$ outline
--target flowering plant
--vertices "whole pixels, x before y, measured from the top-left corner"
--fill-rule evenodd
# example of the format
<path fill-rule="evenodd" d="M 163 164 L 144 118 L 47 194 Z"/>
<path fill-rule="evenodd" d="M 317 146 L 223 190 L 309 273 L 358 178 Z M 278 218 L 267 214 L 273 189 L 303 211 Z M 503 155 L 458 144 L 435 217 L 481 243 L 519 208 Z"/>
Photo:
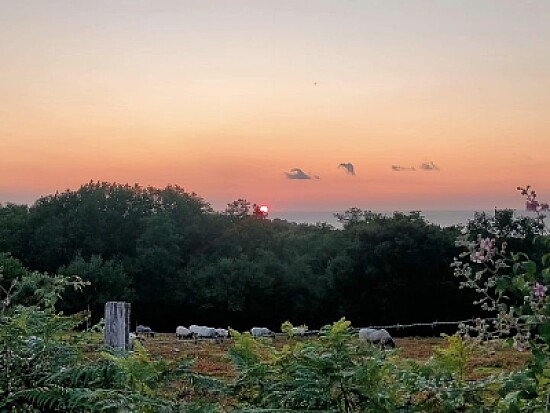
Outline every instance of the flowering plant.
<path fill-rule="evenodd" d="M 528 231 L 498 231 L 498 226 L 493 222 L 484 233 L 473 234 L 471 229 L 464 229 L 461 236 L 457 239 L 457 245 L 465 249 L 453 263 L 454 273 L 460 280 L 460 288 L 470 288 L 478 295 L 475 302 L 487 316 L 476 320 L 474 325 L 460 325 L 460 331 L 466 336 L 474 337 L 480 341 L 505 338 L 515 349 L 521 351 L 532 349 L 533 361 L 525 372 L 526 383 L 530 383 L 532 389 L 536 389 L 535 394 L 518 393 L 514 400 L 515 406 L 533 407 L 535 403 L 547 403 L 550 380 L 550 302 L 547 295 L 550 282 L 550 240 L 548 227 L 544 221 L 550 205 L 538 201 L 536 192 L 527 187 L 516 188 L 526 199 L 526 209 L 535 215 Z M 527 233 L 534 235 L 533 239 L 534 251 L 530 256 L 524 253 L 510 251 L 510 244 L 520 238 L 525 238 Z"/>

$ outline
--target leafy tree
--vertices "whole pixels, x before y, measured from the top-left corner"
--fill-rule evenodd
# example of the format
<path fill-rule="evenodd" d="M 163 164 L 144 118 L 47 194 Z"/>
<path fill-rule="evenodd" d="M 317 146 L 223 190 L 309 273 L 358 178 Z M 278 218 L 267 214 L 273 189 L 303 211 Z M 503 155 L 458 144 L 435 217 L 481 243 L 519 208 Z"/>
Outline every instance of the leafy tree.
<path fill-rule="evenodd" d="M 426 223 L 417 212 L 408 215 L 396 213 L 393 217 L 365 214 L 366 219 L 347 226 L 346 233 L 351 238 L 344 255 L 336 258 L 329 266 L 333 280 L 335 300 L 333 304 L 340 312 L 362 324 L 372 324 L 425 320 L 431 320 L 434 314 L 453 318 L 460 315 L 468 315 L 467 295 L 457 297 L 451 271 L 448 266 L 455 252 L 453 240 L 457 233 L 451 229 L 442 229 L 437 226 Z M 458 304 L 463 314 L 458 314 L 450 304 Z"/>
<path fill-rule="evenodd" d="M 92 181 L 73 191 L 69 190 L 41 198 L 32 206 L 8 206 L 0 208 L 0 246 L 29 268 L 50 273 L 76 271 L 95 281 L 99 294 L 87 292 L 88 296 L 80 303 L 73 294 L 67 295 L 63 308 L 68 311 L 90 303 L 96 316 L 102 313 L 101 301 L 121 297 L 132 298 L 127 293 L 130 285 L 134 289 L 133 314 L 140 323 L 150 324 L 160 330 L 171 330 L 182 321 L 179 314 L 183 313 L 193 322 L 200 320 L 206 324 L 227 323 L 227 316 L 234 326 L 245 328 L 260 322 L 275 327 L 285 320 L 317 326 L 345 314 L 361 324 L 427 318 L 436 310 L 443 320 L 472 314 L 467 295 L 454 295 L 454 282 L 445 261 L 453 255 L 455 231 L 427 224 L 419 213 L 399 214 L 390 217 L 356 208 L 346 211 L 341 217 L 345 229 L 338 230 L 326 225 L 295 224 L 280 220 L 259 219 L 253 215 L 254 205 L 241 198 L 229 205 L 225 214 L 215 213 L 206 201 L 178 186 L 155 188 Z M 426 284 L 435 292 L 435 298 L 426 296 Z"/>
<path fill-rule="evenodd" d="M 25 251 L 28 242 L 30 229 L 28 224 L 29 216 L 29 208 L 25 205 L 17 205 L 10 203 L 4 205 L 0 204 L 0 251 L 8 252 L 16 256 L 21 256 Z"/>
<path fill-rule="evenodd" d="M 9 253 L 0 253 L 0 269 L 3 276 L 0 285 L 5 288 L 8 288 L 12 281 L 27 275 L 30 273 L 19 260 L 15 258 Z"/>
<path fill-rule="evenodd" d="M 175 222 L 171 216 L 164 213 L 150 217 L 146 222 L 145 228 L 137 242 L 136 256 L 133 270 L 136 289 L 140 301 L 153 302 L 161 302 L 168 292 L 173 291 L 175 276 L 184 266 L 184 255 L 182 249 L 182 234 L 178 233 Z"/>
<path fill-rule="evenodd" d="M 91 311 L 92 319 L 96 323 L 103 315 L 103 310 L 104 306 L 107 301 L 125 301 L 132 302 L 134 298 L 134 294 L 130 279 L 121 263 L 114 260 L 109 260 L 105 261 L 101 256 L 93 255 L 88 261 L 79 255 L 73 259 L 69 265 L 60 267 L 58 273 L 67 276 L 78 276 L 84 281 L 89 282 L 91 286 L 85 289 L 78 291 L 69 291 L 65 294 L 63 299 L 60 304 L 60 308 L 69 314 L 88 309 Z"/>
<path fill-rule="evenodd" d="M 347 210 L 343 213 L 335 213 L 334 215 L 341 224 L 346 228 L 350 226 L 358 223 L 364 221 L 365 211 L 361 209 L 356 207 L 352 207 Z"/>
<path fill-rule="evenodd" d="M 240 198 L 228 204 L 226 209 L 224 213 L 230 217 L 237 219 L 241 219 L 245 217 L 250 215 L 251 207 L 251 203 L 245 199 Z"/>

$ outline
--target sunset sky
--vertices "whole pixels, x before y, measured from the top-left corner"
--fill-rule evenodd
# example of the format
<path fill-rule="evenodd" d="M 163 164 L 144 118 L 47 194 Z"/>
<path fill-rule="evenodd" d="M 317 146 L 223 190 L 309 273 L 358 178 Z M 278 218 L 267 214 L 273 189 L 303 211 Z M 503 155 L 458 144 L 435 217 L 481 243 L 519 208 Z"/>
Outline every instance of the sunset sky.
<path fill-rule="evenodd" d="M 237 197 L 271 205 L 272 210 L 341 210 L 351 206 L 373 209 L 467 209 L 522 206 L 515 186 L 531 184 L 545 200 L 550 199 L 550 1 L 448 1 L 288 0 L 150 1 L 0 0 L 0 202 L 32 202 L 40 196 L 95 180 L 159 186 L 177 184 L 204 197 L 218 210 Z M 347 169 L 339 164 L 352 163 L 355 175 Z"/>

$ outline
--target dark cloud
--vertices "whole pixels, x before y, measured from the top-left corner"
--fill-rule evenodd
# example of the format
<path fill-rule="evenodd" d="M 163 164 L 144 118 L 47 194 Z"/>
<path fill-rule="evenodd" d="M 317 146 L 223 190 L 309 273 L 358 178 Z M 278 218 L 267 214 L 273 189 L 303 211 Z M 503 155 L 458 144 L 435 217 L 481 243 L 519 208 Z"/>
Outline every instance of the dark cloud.
<path fill-rule="evenodd" d="M 287 179 L 295 179 L 308 180 L 313 178 L 309 175 L 299 168 L 292 168 L 289 172 L 285 172 Z M 315 175 L 315 179 L 319 179 L 319 177 Z"/>
<path fill-rule="evenodd" d="M 346 173 L 349 175 L 355 176 L 355 174 L 354 165 L 351 163 L 342 163 L 337 167 L 346 170 Z"/>
<path fill-rule="evenodd" d="M 429 161 L 431 162 L 424 162 L 420 165 L 420 169 L 427 171 L 438 171 L 441 169 L 436 165 L 435 165 L 433 161 Z"/>
<path fill-rule="evenodd" d="M 392 167 L 391 167 L 393 171 L 401 172 L 402 171 L 415 171 L 415 168 L 413 167 L 406 167 L 398 165 L 392 165 Z"/>

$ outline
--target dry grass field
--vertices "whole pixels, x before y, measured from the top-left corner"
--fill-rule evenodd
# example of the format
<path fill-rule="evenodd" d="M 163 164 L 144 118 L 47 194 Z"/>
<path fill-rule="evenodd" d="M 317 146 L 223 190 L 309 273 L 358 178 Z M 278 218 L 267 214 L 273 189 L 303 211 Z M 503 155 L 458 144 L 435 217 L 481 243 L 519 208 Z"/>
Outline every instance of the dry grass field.
<path fill-rule="evenodd" d="M 154 338 L 146 338 L 144 345 L 148 350 L 153 358 L 162 358 L 170 360 L 185 358 L 195 359 L 195 368 L 196 372 L 219 378 L 230 378 L 236 373 L 227 355 L 228 350 L 232 344 L 230 339 L 222 343 L 218 343 L 207 341 L 200 341 L 196 343 L 192 340 L 177 340 L 173 334 L 159 334 Z M 468 379 L 475 379 L 483 377 L 495 372 L 517 370 L 523 367 L 530 357 L 530 352 L 521 353 L 505 346 L 491 347 L 473 354 L 468 369 Z M 397 349 L 401 358 L 420 362 L 428 360 L 433 354 L 434 348 L 446 345 L 445 339 L 437 337 L 409 337 L 395 339 Z M 278 337 L 274 340 L 276 346 L 281 347 L 288 342 L 288 338 Z"/>

